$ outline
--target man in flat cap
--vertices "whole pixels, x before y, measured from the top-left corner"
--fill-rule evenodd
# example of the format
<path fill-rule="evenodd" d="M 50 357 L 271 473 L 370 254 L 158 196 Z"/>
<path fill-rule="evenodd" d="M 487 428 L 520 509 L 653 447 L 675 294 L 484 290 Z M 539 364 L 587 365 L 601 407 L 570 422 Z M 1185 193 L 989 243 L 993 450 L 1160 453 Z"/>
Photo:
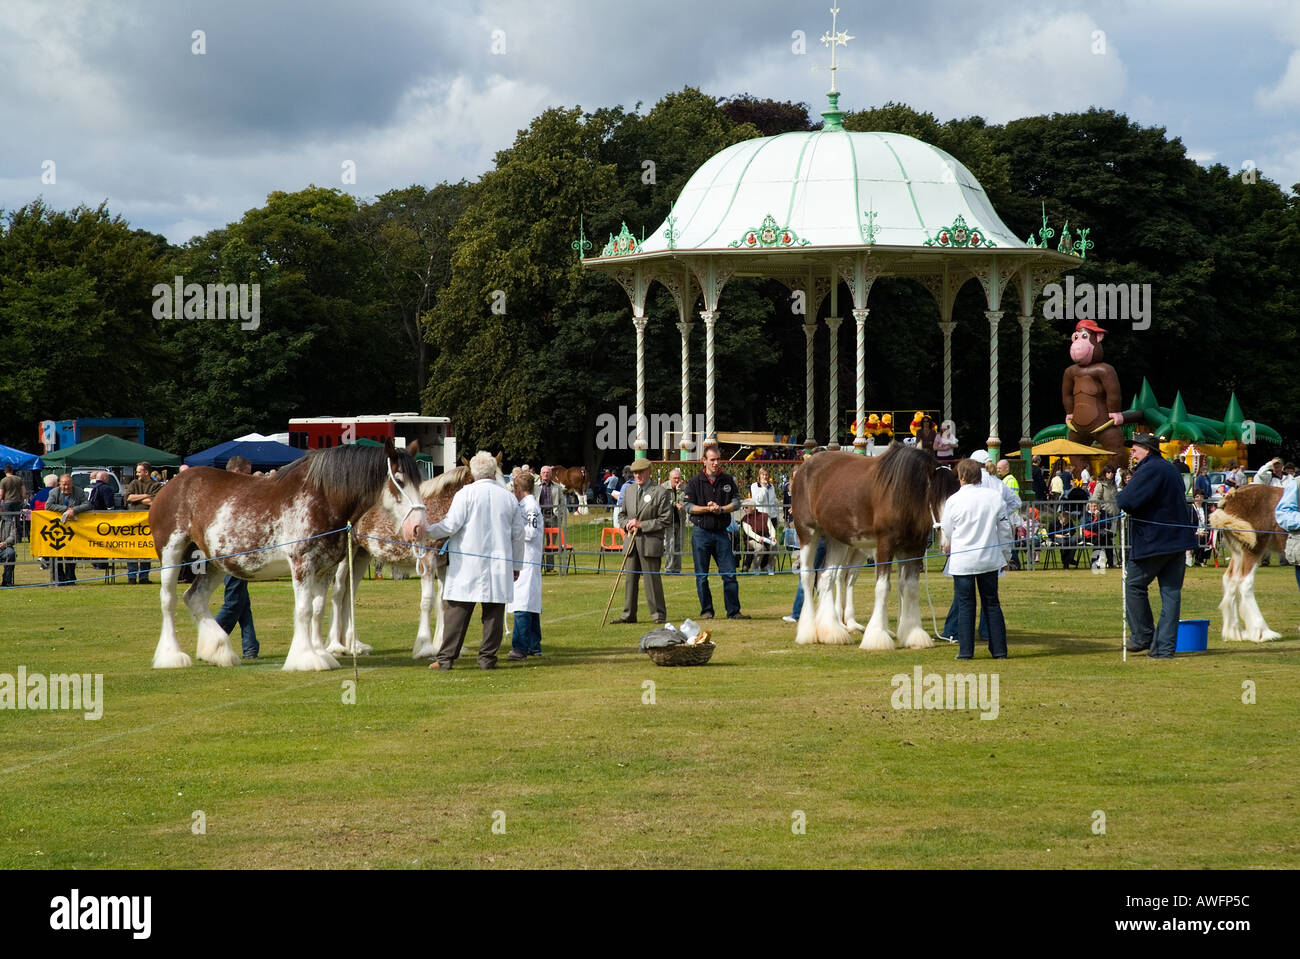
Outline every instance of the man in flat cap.
<path fill-rule="evenodd" d="M 1186 494 L 1181 477 L 1174 465 L 1161 456 L 1158 439 L 1151 434 L 1139 433 L 1127 442 L 1136 461 L 1131 478 L 1117 496 L 1117 506 L 1129 515 L 1131 544 L 1125 569 L 1127 616 L 1131 634 L 1127 649 L 1132 652 L 1147 651 L 1150 658 L 1166 659 L 1174 656 L 1185 569 L 1185 553 L 1196 546 L 1194 530 L 1189 526 Z M 1154 623 L 1147 590 L 1153 579 L 1158 579 L 1161 599 L 1161 612 L 1158 624 Z"/>
<path fill-rule="evenodd" d="M 637 616 L 639 580 L 645 574 L 647 605 L 655 623 L 666 623 L 666 608 L 660 571 L 664 548 L 665 532 L 673 522 L 672 495 L 668 489 L 650 480 L 652 463 L 641 455 L 630 465 L 634 482 L 626 487 L 622 499 L 622 526 L 628 533 L 624 549 L 628 554 L 626 564 L 625 604 L 622 616 L 613 623 L 635 623 Z"/>

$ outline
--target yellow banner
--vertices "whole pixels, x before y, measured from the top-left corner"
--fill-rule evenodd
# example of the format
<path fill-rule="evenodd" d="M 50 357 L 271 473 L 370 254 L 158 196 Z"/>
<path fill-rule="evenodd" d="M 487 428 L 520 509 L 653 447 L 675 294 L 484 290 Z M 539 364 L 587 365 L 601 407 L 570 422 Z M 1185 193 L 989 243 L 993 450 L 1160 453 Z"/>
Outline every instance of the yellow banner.
<path fill-rule="evenodd" d="M 157 559 L 146 511 L 82 512 L 67 523 L 60 522 L 62 513 L 36 510 L 31 513 L 31 549 L 34 556 L 43 557 L 109 559 Z"/>

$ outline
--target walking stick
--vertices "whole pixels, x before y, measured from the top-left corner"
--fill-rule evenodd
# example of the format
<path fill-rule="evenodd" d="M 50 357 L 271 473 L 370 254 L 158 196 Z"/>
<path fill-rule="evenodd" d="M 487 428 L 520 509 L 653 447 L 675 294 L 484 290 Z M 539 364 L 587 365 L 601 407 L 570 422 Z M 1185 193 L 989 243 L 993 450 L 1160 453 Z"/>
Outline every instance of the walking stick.
<path fill-rule="evenodd" d="M 602 618 L 601 628 L 605 625 L 610 608 L 620 580 L 626 568 L 627 562 L 630 555 L 637 531 L 633 530 L 628 541 L 627 547 L 625 550 L 623 562 L 619 570 Z"/>

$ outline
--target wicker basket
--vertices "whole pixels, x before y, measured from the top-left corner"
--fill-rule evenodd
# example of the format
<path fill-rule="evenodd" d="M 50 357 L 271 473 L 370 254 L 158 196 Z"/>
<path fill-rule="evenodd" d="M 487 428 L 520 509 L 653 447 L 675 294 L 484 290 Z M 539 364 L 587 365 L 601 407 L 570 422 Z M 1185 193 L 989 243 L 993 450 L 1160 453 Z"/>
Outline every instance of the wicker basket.
<path fill-rule="evenodd" d="M 661 666 L 693 666 L 706 664 L 710 659 L 716 647 L 713 642 L 705 642 L 694 645 L 681 644 L 667 647 L 653 648 L 647 650 L 648 655 L 655 664 Z"/>

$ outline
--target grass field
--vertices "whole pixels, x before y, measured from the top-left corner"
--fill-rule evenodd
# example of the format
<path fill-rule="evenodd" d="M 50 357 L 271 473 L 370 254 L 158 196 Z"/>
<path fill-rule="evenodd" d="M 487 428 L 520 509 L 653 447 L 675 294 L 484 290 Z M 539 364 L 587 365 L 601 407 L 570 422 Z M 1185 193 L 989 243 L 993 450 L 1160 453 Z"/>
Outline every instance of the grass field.
<path fill-rule="evenodd" d="M 1119 656 L 1119 576 L 1057 571 L 1012 574 L 1001 582 L 1012 658 L 998 664 L 999 712 L 990 722 L 972 711 L 892 709 L 894 674 L 956 672 L 953 647 L 871 654 L 852 647 L 797 647 L 785 622 L 795 584 L 790 576 L 741 578 L 742 603 L 752 622 L 714 622 L 718 650 L 707 668 L 659 669 L 635 648 L 644 626 L 598 627 L 613 575 L 545 577 L 542 659 L 485 672 L 475 669 L 476 623 L 458 669 L 441 675 L 410 659 L 418 590 L 416 582 L 367 581 L 357 599 L 360 634 L 377 652 L 361 660 L 355 705 L 343 702 L 351 668 L 324 674 L 282 673 L 293 599 L 287 582 L 251 587 L 263 660 L 231 669 L 151 670 L 159 620 L 156 588 L 101 584 L 0 594 L 0 673 L 103 673 L 105 710 L 97 722 L 68 711 L 0 711 L 0 866 L 9 868 L 512 867 L 1295 867 L 1299 864 L 1297 718 L 1300 714 L 1300 598 L 1291 569 L 1261 569 L 1256 586 L 1266 618 L 1287 638 L 1272 644 L 1224 644 L 1217 638 L 1219 577 L 1212 569 L 1189 570 L 1182 616 L 1212 619 L 1210 652 L 1159 662 Z M 666 582 L 670 620 L 696 612 L 692 577 Z M 932 573 L 928 587 L 941 618 L 952 595 L 948 579 Z M 195 630 L 185 617 L 181 645 L 192 654 Z M 994 672 L 982 649 L 966 668 Z M 1242 703 L 1246 681 L 1254 684 L 1255 703 Z"/>

